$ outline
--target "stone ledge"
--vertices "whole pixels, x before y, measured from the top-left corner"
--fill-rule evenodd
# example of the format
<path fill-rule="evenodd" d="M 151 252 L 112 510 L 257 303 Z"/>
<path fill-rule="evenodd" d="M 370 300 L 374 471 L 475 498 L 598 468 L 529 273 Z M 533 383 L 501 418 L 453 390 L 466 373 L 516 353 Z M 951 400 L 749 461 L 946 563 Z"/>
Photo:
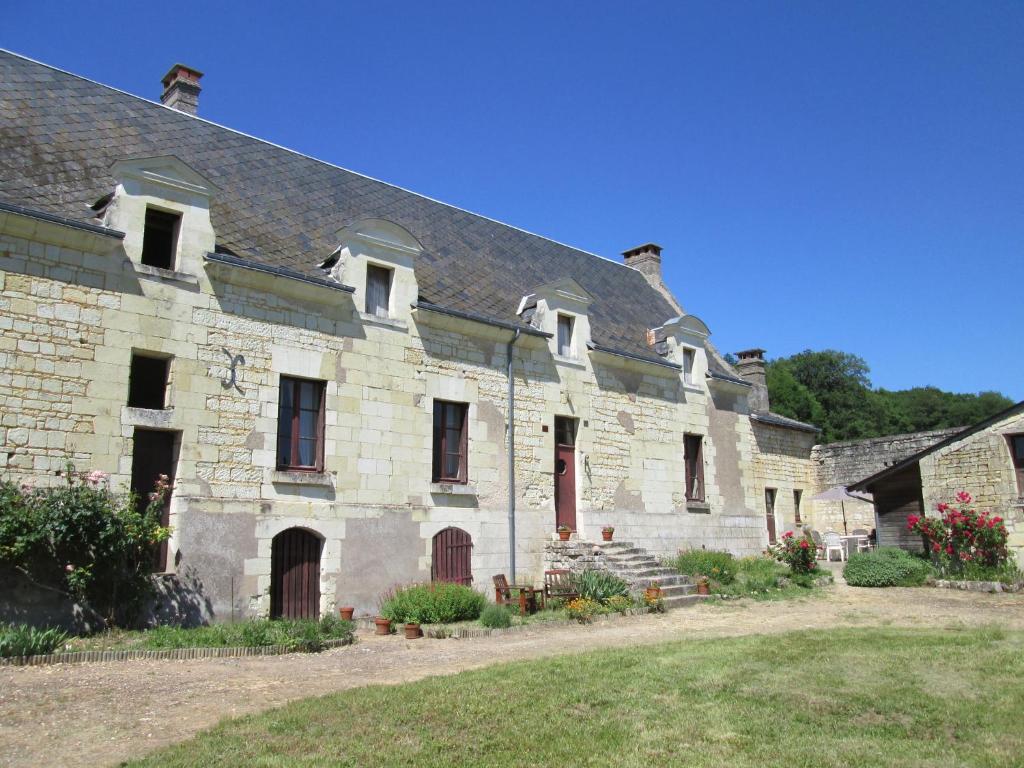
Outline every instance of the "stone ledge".
<path fill-rule="evenodd" d="M 408 324 L 406 321 L 389 317 L 383 317 L 359 311 L 357 311 L 358 319 L 364 323 L 390 328 L 397 330 L 408 330 Z"/>
<path fill-rule="evenodd" d="M 156 267 L 136 262 L 132 262 L 136 274 L 143 277 L 152 278 L 162 281 L 182 283 L 192 287 L 198 287 L 199 283 L 198 277 L 194 275 L 173 270 Z"/>
<path fill-rule="evenodd" d="M 1020 591 L 1022 585 L 1012 584 L 1006 584 L 996 581 L 977 581 L 955 580 L 936 580 L 934 585 L 936 588 L 969 591 L 993 593 L 1006 592 L 1015 592 Z"/>
<path fill-rule="evenodd" d="M 711 506 L 708 502 L 688 501 L 686 503 L 686 508 L 687 512 L 695 514 L 711 514 Z"/>
<path fill-rule="evenodd" d="M 173 429 L 175 412 L 173 408 L 159 409 L 149 409 L 124 406 L 121 411 L 121 421 L 123 426 L 127 426 L 160 429 Z"/>
<path fill-rule="evenodd" d="M 297 485 L 320 486 L 333 487 L 331 474 L 320 472 L 288 471 L 275 470 L 270 472 L 270 482 L 276 484 Z"/>
<path fill-rule="evenodd" d="M 478 492 L 475 484 L 467 483 L 442 483 L 432 482 L 429 486 L 429 492 L 433 494 L 466 496 L 477 496 Z"/>

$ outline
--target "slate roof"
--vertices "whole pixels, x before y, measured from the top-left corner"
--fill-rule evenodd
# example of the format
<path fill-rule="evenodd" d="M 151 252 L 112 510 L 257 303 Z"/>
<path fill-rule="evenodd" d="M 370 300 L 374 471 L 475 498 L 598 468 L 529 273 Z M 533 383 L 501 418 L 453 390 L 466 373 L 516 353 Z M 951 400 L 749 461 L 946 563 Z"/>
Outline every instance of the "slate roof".
<path fill-rule="evenodd" d="M 92 220 L 91 205 L 115 187 L 108 169 L 119 159 L 174 155 L 211 181 L 218 189 L 211 202 L 211 216 L 219 247 L 248 260 L 322 277 L 316 266 L 335 249 L 334 232 L 352 221 L 369 216 L 388 219 L 408 229 L 426 249 L 416 266 L 421 301 L 515 324 L 518 300 L 534 288 L 570 276 L 596 298 L 590 307 L 592 335 L 597 345 L 660 361 L 646 343 L 645 332 L 678 314 L 639 271 L 553 241 L 282 148 L 30 60 L 0 49 L 0 201 L 83 222 Z"/>

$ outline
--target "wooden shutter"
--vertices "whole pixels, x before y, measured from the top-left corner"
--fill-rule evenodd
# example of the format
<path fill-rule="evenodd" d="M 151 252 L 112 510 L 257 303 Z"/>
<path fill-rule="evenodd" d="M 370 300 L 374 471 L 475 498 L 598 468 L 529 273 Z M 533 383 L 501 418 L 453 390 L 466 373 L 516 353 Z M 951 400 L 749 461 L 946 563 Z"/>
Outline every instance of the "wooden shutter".
<path fill-rule="evenodd" d="M 467 585 L 472 585 L 471 557 L 473 544 L 470 535 L 461 529 L 450 527 L 441 531 L 433 537 L 431 575 L 433 581 L 444 581 Z"/>

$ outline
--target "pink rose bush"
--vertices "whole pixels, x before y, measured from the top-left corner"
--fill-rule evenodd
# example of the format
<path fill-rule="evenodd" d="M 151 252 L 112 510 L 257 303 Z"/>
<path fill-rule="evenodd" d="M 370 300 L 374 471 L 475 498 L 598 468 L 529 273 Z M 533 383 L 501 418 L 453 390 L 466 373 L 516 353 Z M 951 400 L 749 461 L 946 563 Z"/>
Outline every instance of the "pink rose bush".
<path fill-rule="evenodd" d="M 816 557 L 816 548 L 813 542 L 805 536 L 797 538 L 792 531 L 788 531 L 783 534 L 781 541 L 770 548 L 770 552 L 775 559 L 788 564 L 794 573 L 810 573 L 816 570 L 817 566 Z"/>
<path fill-rule="evenodd" d="M 956 494 L 955 505 L 940 502 L 937 506 L 938 517 L 923 517 L 910 514 L 907 519 L 907 529 L 921 535 L 925 549 L 943 570 L 961 570 L 969 564 L 992 568 L 1004 565 L 1009 560 L 1008 533 L 1003 518 L 986 511 L 978 511 L 972 507 L 973 499 L 969 493 L 961 491 Z"/>

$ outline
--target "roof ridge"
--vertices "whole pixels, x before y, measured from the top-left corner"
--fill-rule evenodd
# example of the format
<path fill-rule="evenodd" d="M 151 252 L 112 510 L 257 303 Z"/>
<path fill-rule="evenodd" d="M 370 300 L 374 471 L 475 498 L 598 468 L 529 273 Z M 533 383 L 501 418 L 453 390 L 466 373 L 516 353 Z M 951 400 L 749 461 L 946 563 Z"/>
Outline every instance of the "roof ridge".
<path fill-rule="evenodd" d="M 493 218 L 368 175 L 316 157 L 193 114 L 182 112 L 160 103 L 84 76 L 32 58 L 0 46 L 1 52 L 60 73 L 173 112 L 178 115 L 201 121 L 210 125 L 276 148 L 335 169 L 387 186 L 471 216 L 486 220 L 499 225 L 609 263 L 639 273 L 638 269 L 624 263 Z"/>

